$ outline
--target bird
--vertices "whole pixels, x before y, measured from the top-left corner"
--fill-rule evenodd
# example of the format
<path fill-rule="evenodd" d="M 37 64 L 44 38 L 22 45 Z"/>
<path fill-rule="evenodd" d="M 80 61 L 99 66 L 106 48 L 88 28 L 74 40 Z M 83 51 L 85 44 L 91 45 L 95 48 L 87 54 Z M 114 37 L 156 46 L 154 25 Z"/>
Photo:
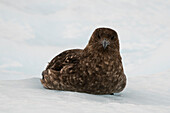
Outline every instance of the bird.
<path fill-rule="evenodd" d="M 68 91 L 84 93 L 92 94 L 97 95 L 104 95 L 117 93 L 121 92 L 125 88 L 127 79 L 126 78 L 123 67 L 122 60 L 120 53 L 119 41 L 117 32 L 114 30 L 110 28 L 101 27 L 94 30 L 87 45 L 84 49 L 75 49 L 67 50 L 59 54 L 52 59 L 48 64 L 46 68 L 42 73 L 42 79 L 40 79 L 41 82 L 44 87 L 44 88 L 54 90 Z"/>

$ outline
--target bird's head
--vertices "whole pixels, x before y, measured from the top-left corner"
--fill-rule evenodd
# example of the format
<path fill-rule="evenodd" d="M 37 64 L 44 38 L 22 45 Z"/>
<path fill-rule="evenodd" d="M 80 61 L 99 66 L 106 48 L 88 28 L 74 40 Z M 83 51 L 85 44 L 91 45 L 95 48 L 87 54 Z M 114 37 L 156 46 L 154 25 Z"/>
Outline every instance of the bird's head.
<path fill-rule="evenodd" d="M 118 36 L 116 32 L 116 31 L 113 30 L 109 28 L 97 28 L 93 33 L 90 39 L 87 47 L 91 50 L 102 51 L 119 51 L 119 43 Z"/>

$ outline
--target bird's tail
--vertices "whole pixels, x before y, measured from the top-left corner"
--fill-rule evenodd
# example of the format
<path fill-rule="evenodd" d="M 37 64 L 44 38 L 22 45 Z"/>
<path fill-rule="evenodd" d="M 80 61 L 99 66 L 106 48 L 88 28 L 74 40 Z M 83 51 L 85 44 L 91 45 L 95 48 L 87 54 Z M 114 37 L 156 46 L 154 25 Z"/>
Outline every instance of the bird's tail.
<path fill-rule="evenodd" d="M 46 69 L 48 70 L 44 70 L 42 73 L 42 79 L 40 79 L 41 82 L 44 87 L 48 89 L 55 89 L 55 87 L 58 83 L 57 82 L 57 78 L 59 74 L 59 72 L 51 69 Z"/>

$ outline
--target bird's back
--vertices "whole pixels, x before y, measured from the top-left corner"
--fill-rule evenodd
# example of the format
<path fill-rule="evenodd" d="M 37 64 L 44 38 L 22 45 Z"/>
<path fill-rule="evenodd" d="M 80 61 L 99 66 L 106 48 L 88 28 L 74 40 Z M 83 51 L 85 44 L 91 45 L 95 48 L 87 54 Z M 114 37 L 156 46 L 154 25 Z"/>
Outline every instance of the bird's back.
<path fill-rule="evenodd" d="M 59 71 L 65 66 L 79 62 L 80 57 L 82 50 L 80 49 L 74 49 L 70 50 L 67 50 L 61 53 L 52 59 L 49 63 L 46 69 L 46 70 L 48 69 L 52 69 L 56 71 Z"/>

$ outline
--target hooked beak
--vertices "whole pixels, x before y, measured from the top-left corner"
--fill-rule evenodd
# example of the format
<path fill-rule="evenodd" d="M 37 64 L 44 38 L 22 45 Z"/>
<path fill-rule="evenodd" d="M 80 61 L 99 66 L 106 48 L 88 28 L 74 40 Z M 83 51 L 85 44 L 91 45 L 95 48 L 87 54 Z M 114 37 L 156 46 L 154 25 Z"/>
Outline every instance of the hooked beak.
<path fill-rule="evenodd" d="M 105 39 L 102 41 L 103 48 L 106 49 L 106 48 L 109 44 L 110 42 Z"/>

